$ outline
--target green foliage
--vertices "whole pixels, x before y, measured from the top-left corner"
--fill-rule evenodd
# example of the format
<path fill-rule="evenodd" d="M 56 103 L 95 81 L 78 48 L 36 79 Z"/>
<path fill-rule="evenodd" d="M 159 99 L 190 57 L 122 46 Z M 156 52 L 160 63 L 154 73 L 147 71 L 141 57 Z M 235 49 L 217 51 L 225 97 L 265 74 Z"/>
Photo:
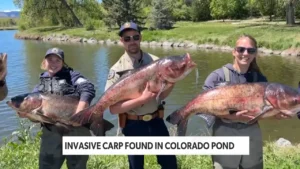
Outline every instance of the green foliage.
<path fill-rule="evenodd" d="M 0 18 L 0 27 L 12 27 L 17 25 L 18 19 L 8 18 Z"/>
<path fill-rule="evenodd" d="M 142 12 L 141 3 L 143 1 L 137 0 L 102 0 L 103 6 L 106 11 L 106 15 L 104 19 L 105 24 L 110 27 L 112 27 L 116 25 L 116 23 L 119 27 L 124 23 L 129 21 L 133 21 L 141 26 L 144 24 L 143 10 Z"/>
<path fill-rule="evenodd" d="M 169 8 L 171 9 L 172 13 L 172 18 L 176 21 L 186 21 L 191 19 L 191 17 L 190 13 L 191 7 L 187 6 L 184 2 L 185 1 L 179 0 L 170 0 L 169 3 L 170 3 L 170 7 Z"/>
<path fill-rule="evenodd" d="M 247 9 L 248 0 L 236 0 L 236 2 L 233 8 L 233 12 L 230 17 L 234 19 L 239 19 L 246 18 L 248 15 L 248 7 Z"/>
<path fill-rule="evenodd" d="M 153 28 L 158 29 L 168 29 L 172 28 L 172 27 L 174 23 L 172 18 L 172 14 L 170 9 L 170 4 L 168 1 L 154 0 L 152 2 L 151 23 L 153 24 L 151 24 Z"/>
<path fill-rule="evenodd" d="M 212 17 L 216 19 L 223 19 L 223 20 L 232 16 L 236 5 L 236 1 L 234 0 L 211 0 L 210 7 Z"/>
<path fill-rule="evenodd" d="M 210 10 L 210 0 L 194 0 L 192 3 L 191 11 L 191 15 L 192 21 L 205 21 L 211 19 Z"/>
<path fill-rule="evenodd" d="M 271 22 L 272 20 L 272 15 L 275 15 L 276 13 L 276 11 L 278 4 L 277 0 L 256 0 L 255 2 L 258 8 L 262 15 L 266 15 L 269 16 L 270 20 Z"/>
<path fill-rule="evenodd" d="M 66 0 L 14 0 L 15 5 L 21 7 L 22 9 L 19 28 L 26 29 L 43 25 L 44 26 L 61 25 L 69 27 L 82 26 L 81 22 L 87 20 L 88 18 L 93 19 L 102 19 L 103 15 L 102 14 L 103 10 L 101 6 L 97 0 L 84 0 L 80 1 Z"/>

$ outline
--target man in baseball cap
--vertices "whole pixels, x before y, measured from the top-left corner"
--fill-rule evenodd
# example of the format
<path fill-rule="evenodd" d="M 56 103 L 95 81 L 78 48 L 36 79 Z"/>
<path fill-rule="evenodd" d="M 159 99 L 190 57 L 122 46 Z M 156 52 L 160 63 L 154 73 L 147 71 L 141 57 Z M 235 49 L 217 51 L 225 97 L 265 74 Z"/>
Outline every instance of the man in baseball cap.
<path fill-rule="evenodd" d="M 139 99 L 135 99 L 123 101 L 110 106 L 110 112 L 113 114 L 118 114 L 119 127 L 118 131 L 122 131 L 125 136 L 170 136 L 164 120 L 164 102 L 158 103 L 153 96 L 147 95 L 142 101 Z M 159 58 L 156 56 L 141 50 L 140 45 L 142 38 L 138 25 L 132 22 L 127 22 L 123 25 L 122 25 L 119 32 L 120 40 L 124 47 L 125 51 L 123 55 L 119 59 L 110 69 L 107 79 L 105 89 L 106 90 L 118 81 L 124 71 L 135 69 L 138 69 L 151 63 Z M 177 160 L 175 155 L 157 155 L 157 160 L 162 169 L 177 169 Z M 128 155 L 129 167 L 131 169 L 140 169 L 144 168 L 144 155 Z M 161 94 L 166 97 L 171 92 L 172 88 L 171 88 Z"/>
<path fill-rule="evenodd" d="M 125 30 L 129 30 L 129 29 L 137 31 L 139 34 L 140 32 L 139 26 L 135 23 L 133 22 L 127 22 L 125 23 L 121 26 L 121 27 L 119 31 L 119 37 L 120 35 L 120 38 Z"/>

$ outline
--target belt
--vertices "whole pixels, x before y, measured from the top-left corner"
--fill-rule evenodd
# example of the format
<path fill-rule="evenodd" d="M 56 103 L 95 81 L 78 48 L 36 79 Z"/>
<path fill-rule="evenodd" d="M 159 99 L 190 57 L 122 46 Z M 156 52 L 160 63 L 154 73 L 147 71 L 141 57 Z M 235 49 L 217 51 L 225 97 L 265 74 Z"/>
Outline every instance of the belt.
<path fill-rule="evenodd" d="M 151 114 L 141 115 L 135 115 L 127 113 L 126 112 L 127 118 L 127 119 L 132 120 L 138 120 L 149 121 L 157 117 L 158 117 L 158 111 L 155 112 Z"/>

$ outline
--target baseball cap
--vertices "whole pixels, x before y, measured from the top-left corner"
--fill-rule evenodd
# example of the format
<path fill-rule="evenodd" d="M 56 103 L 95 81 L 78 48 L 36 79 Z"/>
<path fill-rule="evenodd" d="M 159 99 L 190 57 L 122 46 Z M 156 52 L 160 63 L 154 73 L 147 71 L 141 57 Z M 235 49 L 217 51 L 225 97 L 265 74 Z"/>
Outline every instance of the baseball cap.
<path fill-rule="evenodd" d="M 47 56 L 52 55 L 52 54 L 57 56 L 61 58 L 63 61 L 64 59 L 64 54 L 63 50 L 55 47 L 56 48 L 51 48 L 47 50 L 45 57 L 46 59 Z"/>
<path fill-rule="evenodd" d="M 119 31 L 119 36 L 122 36 L 122 34 L 125 30 L 132 29 L 138 31 L 140 34 L 140 30 L 137 24 L 133 22 L 128 22 L 124 23 L 121 27 Z"/>

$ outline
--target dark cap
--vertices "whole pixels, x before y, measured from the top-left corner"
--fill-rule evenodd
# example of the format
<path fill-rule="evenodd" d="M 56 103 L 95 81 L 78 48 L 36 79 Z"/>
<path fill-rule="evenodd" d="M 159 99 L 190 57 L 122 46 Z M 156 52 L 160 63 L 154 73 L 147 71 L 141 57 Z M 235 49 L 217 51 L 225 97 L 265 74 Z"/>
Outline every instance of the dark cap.
<path fill-rule="evenodd" d="M 57 56 L 61 58 L 63 61 L 64 59 L 64 54 L 63 50 L 62 50 L 58 48 L 51 48 L 49 49 L 48 49 L 46 53 L 45 58 L 50 55 L 52 55 L 52 54 Z"/>
<path fill-rule="evenodd" d="M 140 34 L 140 30 L 137 24 L 133 22 L 128 22 L 124 23 L 121 27 L 119 31 L 119 36 L 122 36 L 122 33 L 126 30 L 131 29 L 139 32 Z"/>

